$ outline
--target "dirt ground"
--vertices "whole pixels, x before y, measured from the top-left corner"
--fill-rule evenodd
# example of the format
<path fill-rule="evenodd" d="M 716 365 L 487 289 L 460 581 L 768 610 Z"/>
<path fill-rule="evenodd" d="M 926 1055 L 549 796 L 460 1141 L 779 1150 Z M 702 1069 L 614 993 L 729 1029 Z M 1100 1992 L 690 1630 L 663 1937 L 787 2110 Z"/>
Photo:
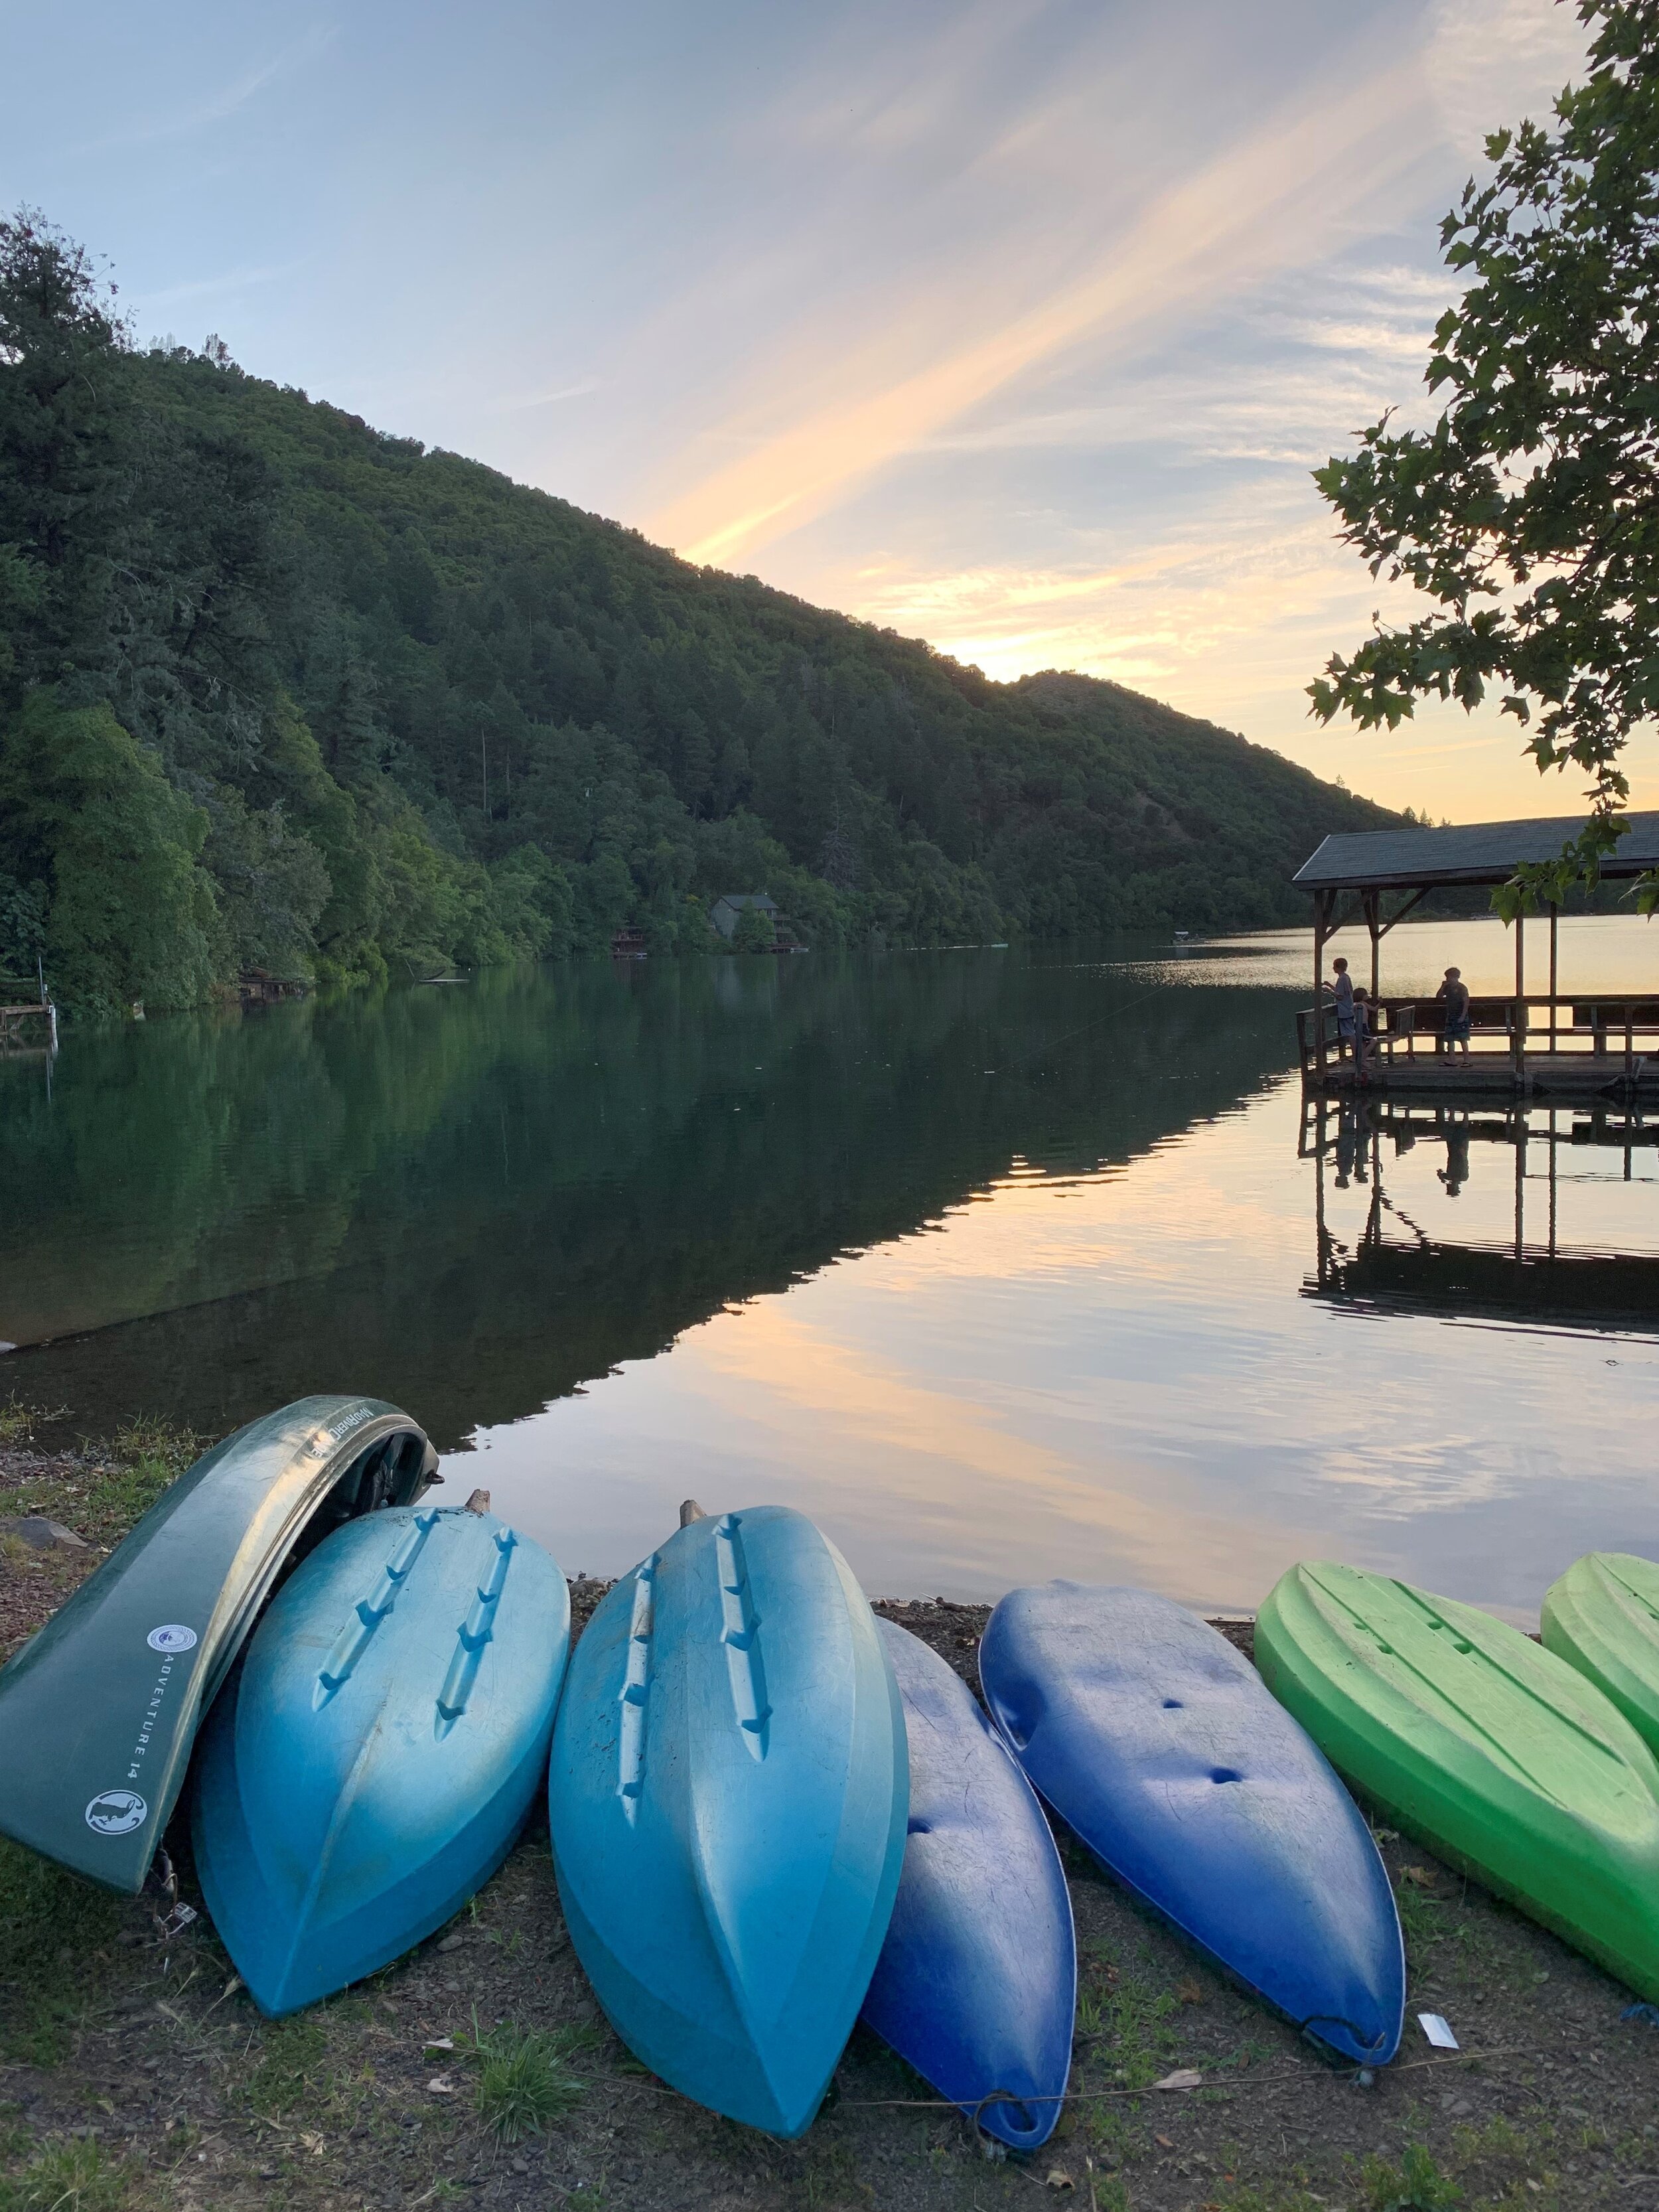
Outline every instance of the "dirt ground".
<path fill-rule="evenodd" d="M 802 2142 L 785 2145 L 691 2106 L 644 2072 L 606 2027 L 574 1957 L 561 1916 L 541 1815 L 498 1875 L 449 1929 L 371 1982 L 289 2021 L 268 2023 L 254 2011 L 204 1915 L 164 1939 L 149 1901 L 115 1899 L 0 1841 L 0 2212 L 218 2212 L 256 2205 L 337 2212 L 456 2203 L 503 2212 L 547 2207 L 826 2212 L 1000 2212 L 1048 2197 L 1097 2212 L 1480 2212 L 1480 2208 L 1659 2207 L 1659 2026 L 1624 2016 L 1632 1997 L 1595 1967 L 1387 1829 L 1377 1832 L 1402 1911 L 1411 1971 L 1408 2027 L 1400 2060 L 1366 2085 L 1327 2064 L 1287 2027 L 1228 1985 L 1133 1905 L 1079 1846 L 1062 1842 L 1078 1927 L 1080 1987 L 1071 2099 L 1052 2142 L 1030 2160 L 987 2158 L 967 2122 L 864 2029 L 855 2030 L 822 2114 Z M 191 1443 L 137 1427 L 110 1446 L 64 1446 L 51 1425 L 0 1406 L 0 1515 L 43 1510 L 88 1538 L 88 1552 L 38 1559 L 0 1540 L 0 1651 L 33 1629 L 191 1453 Z M 515 2140 L 502 2140 L 501 2081 L 487 2062 L 525 2031 L 558 2077 L 560 2113 Z M 879 1607 L 945 1654 L 973 1686 L 982 1608 L 923 1601 Z M 1431 2053 L 1413 2016 L 1443 2012 L 1464 2045 L 1458 2056 Z M 181 1821 L 173 1824 L 182 1896 L 198 1905 Z M 588 1581 L 572 1593 L 584 1620 L 605 1586 Z M 1187 2091 L 1152 2086 L 1181 2069 L 1201 2077 Z M 1227 1631 L 1248 1651 L 1248 1624 Z"/>

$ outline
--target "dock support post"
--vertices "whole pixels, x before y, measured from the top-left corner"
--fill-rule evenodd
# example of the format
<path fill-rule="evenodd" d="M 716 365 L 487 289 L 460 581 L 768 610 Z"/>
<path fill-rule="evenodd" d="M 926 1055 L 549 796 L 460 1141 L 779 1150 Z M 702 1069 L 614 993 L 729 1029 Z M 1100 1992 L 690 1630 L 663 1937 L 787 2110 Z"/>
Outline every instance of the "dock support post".
<path fill-rule="evenodd" d="M 1373 1006 L 1373 1020 L 1375 1020 L 1375 1002 L 1379 994 L 1380 956 L 1380 891 L 1370 890 L 1364 895 L 1364 913 L 1370 941 L 1371 954 L 1370 990 Z"/>
<path fill-rule="evenodd" d="M 1527 1011 L 1525 1003 L 1524 930 L 1524 914 L 1517 914 L 1515 925 L 1516 934 L 1515 995 L 1511 1021 L 1511 1046 L 1514 1077 L 1517 1090 L 1524 1090 L 1525 1076 L 1524 1059 Z"/>
<path fill-rule="evenodd" d="M 1551 904 L 1549 926 L 1550 1020 L 1550 1038 L 1548 1050 L 1553 1055 L 1557 1050 L 1558 1010 L 1556 1003 L 1559 988 L 1558 940 L 1559 906 L 1553 900 Z"/>
<path fill-rule="evenodd" d="M 1326 1031 L 1322 999 L 1322 959 L 1328 922 L 1334 894 L 1322 890 L 1316 892 L 1313 958 L 1313 988 L 1314 1057 L 1317 1079 L 1322 1087 L 1327 1066 Z"/>

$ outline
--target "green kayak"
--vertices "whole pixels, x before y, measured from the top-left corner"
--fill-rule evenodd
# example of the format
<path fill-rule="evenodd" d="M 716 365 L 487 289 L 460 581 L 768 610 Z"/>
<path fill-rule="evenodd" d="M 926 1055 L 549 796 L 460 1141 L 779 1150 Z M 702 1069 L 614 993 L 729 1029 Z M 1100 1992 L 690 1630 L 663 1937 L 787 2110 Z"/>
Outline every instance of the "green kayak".
<path fill-rule="evenodd" d="M 0 1673 L 0 1832 L 117 1891 L 139 1891 L 182 1785 L 198 1723 L 283 1571 L 333 1527 L 359 1514 L 409 1502 L 437 1476 L 437 1455 L 410 1417 L 378 1400 L 330 1395 L 308 1397 L 251 1424 L 208 1452 L 163 1492 L 124 1540 Z"/>
<path fill-rule="evenodd" d="M 1630 1721 L 1650 1748 L 1659 1753 L 1659 1565 L 1635 1555 L 1597 1553 L 1581 1558 L 1559 1578 L 1545 1595 L 1540 1624 L 1544 1645 L 1600 1688 Z"/>
<path fill-rule="evenodd" d="M 1644 1997 L 1659 1999 L 1659 1766 L 1636 1731 L 1598 1688 L 1553 1653 L 1475 1607 L 1427 1595 L 1401 1583 L 1332 1563 L 1304 1563 L 1286 1572 L 1257 1617 L 1255 1656 L 1266 1681 L 1361 1796 L 1401 1827 L 1591 1956 Z"/>

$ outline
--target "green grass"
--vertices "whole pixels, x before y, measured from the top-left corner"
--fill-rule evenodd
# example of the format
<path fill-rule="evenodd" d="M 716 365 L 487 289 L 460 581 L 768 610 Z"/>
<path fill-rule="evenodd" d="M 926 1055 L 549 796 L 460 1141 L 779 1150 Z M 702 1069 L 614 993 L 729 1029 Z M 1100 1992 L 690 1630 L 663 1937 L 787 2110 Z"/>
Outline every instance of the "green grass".
<path fill-rule="evenodd" d="M 1105 2045 L 1095 2054 L 1110 2069 L 1115 2083 L 1131 2089 L 1147 2088 L 1167 2070 L 1180 2042 L 1172 2024 L 1181 2009 L 1178 1997 L 1133 1968 L 1118 1964 L 1103 1952 L 1091 1963 L 1079 1998 L 1078 2033 L 1103 2037 Z"/>
<path fill-rule="evenodd" d="M 475 2019 L 473 2038 L 463 2055 L 476 2067 L 475 2108 L 500 2145 L 510 2146 L 529 2135 L 539 2135 L 573 2112 L 584 2096 L 586 2084 L 570 2071 L 568 2059 L 577 2049 L 590 2048 L 599 2039 L 592 2028 L 572 2028 L 550 2033 L 502 2022 L 487 2033 L 480 2033 Z"/>
<path fill-rule="evenodd" d="M 22 1403 L 15 1392 L 0 1403 L 0 1446 L 15 1446 L 33 1441 L 37 1425 L 65 1418 L 69 1409 L 65 1407 L 47 1408 Z"/>
<path fill-rule="evenodd" d="M 1462 2191 L 1451 2178 L 1442 2174 L 1425 2146 L 1414 2142 L 1407 2146 L 1398 2167 L 1376 2154 L 1366 2159 L 1360 2171 L 1360 2185 L 1369 2212 L 1453 2212 L 1462 2202 Z"/>
<path fill-rule="evenodd" d="M 81 1460 L 65 1464 L 49 1462 L 30 1480 L 10 1486 L 4 1492 L 7 1511 L 44 1513 L 60 1520 L 93 1544 L 109 1546 L 119 1541 L 148 1508 L 203 1450 L 204 1439 L 155 1419 L 129 1422 L 106 1447 L 87 1447 Z M 15 1397 L 0 1403 L 0 1448 L 31 1442 L 39 1424 L 63 1418 L 67 1409 L 23 1405 Z"/>
<path fill-rule="evenodd" d="M 264 2118 L 279 2118 L 302 2106 L 313 2108 L 317 2102 L 317 2078 L 327 2057 L 327 2036 L 315 2014 L 307 2014 L 264 2025 L 258 2059 L 246 2082 L 246 2099 L 251 2107 Z"/>
<path fill-rule="evenodd" d="M 6 1838 L 0 1838 L 0 2058 L 50 2067 L 66 2057 L 72 2046 L 75 2026 L 96 1996 L 109 1951 L 127 1916 L 124 1901 Z"/>
<path fill-rule="evenodd" d="M 117 1433 L 109 1459 L 100 1465 L 85 1493 L 83 1519 L 89 1524 L 80 1531 L 104 1542 L 117 1541 L 203 1450 L 203 1438 L 154 1419 L 131 1422 Z"/>
<path fill-rule="evenodd" d="M 0 2212 L 118 2212 L 131 2204 L 134 2170 L 127 2160 L 112 2159 L 95 2140 L 84 2139 L 51 2147 L 10 2176 L 0 2177 Z"/>
<path fill-rule="evenodd" d="M 1323 2212 L 1325 2200 L 1311 2191 L 1300 2171 L 1291 2177 L 1262 2183 L 1222 2183 L 1218 2203 L 1224 2212 Z"/>

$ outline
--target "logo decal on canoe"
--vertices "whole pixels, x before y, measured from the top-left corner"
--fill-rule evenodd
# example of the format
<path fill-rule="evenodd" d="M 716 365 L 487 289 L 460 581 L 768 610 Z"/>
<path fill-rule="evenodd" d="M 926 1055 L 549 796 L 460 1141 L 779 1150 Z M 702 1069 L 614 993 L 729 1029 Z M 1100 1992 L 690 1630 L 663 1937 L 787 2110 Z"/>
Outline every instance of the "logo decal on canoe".
<path fill-rule="evenodd" d="M 162 1653 L 182 1653 L 193 1648 L 198 1641 L 196 1631 L 186 1626 L 177 1624 L 158 1626 L 150 1632 L 146 1639 L 150 1648 Z"/>
<path fill-rule="evenodd" d="M 128 1834 L 143 1824 L 149 1810 L 145 1799 L 133 1790 L 112 1789 L 100 1793 L 90 1801 L 84 1814 L 87 1825 L 97 1833 L 112 1838 Z"/>

